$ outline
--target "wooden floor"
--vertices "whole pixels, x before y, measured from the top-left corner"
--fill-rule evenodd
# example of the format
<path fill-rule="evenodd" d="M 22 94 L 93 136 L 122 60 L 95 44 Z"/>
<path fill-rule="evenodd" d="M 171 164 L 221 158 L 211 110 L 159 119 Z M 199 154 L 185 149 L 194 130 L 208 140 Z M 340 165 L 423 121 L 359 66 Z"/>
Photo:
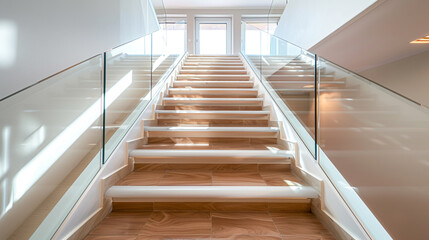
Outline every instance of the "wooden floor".
<path fill-rule="evenodd" d="M 305 185 L 305 183 L 290 172 L 290 165 L 270 164 L 136 164 L 133 172 L 118 182 L 116 185 L 155 186 L 296 186 Z"/>
<path fill-rule="evenodd" d="M 333 239 L 329 232 L 324 228 L 311 212 L 311 197 L 272 197 L 269 188 L 280 188 L 299 192 L 302 186 L 312 188 L 306 183 L 291 172 L 290 159 L 279 157 L 274 163 L 265 160 L 270 157 L 264 153 L 263 157 L 255 157 L 255 151 L 262 150 L 269 152 L 288 151 L 288 145 L 279 138 L 279 132 L 276 123 L 271 122 L 269 108 L 264 107 L 256 87 L 246 72 L 243 64 L 238 57 L 210 57 L 190 56 L 186 61 L 180 73 L 156 109 L 156 119 L 151 120 L 151 125 L 145 124 L 144 141 L 129 153 L 135 161 L 133 172 L 115 184 L 116 189 L 131 191 L 136 188 L 148 189 L 152 186 L 168 186 L 168 191 L 179 195 L 147 199 L 148 190 L 138 197 L 129 197 L 113 196 L 113 212 L 105 219 L 88 235 L 86 239 L 223 239 L 298 240 Z M 176 190 L 183 186 L 190 187 L 207 186 L 212 194 L 210 199 L 192 198 L 188 191 L 187 200 L 178 197 L 183 190 Z M 233 186 L 243 186 L 238 193 L 240 202 L 236 199 L 230 198 L 222 192 Z M 263 192 L 248 198 L 246 194 L 257 188 L 263 188 Z M 218 150 L 235 150 L 233 155 L 218 156 Z M 161 150 L 156 157 L 147 153 L 152 150 Z M 178 157 L 181 151 L 191 151 L 192 154 Z M 251 154 L 242 161 L 237 161 L 244 156 L 243 150 Z"/>
<path fill-rule="evenodd" d="M 113 212 L 87 236 L 86 240 L 117 239 L 138 240 L 151 239 L 213 239 L 268 240 L 317 240 L 334 239 L 330 234 L 311 213 L 295 213 L 254 211 L 252 212 L 237 212 L 197 211 L 149 211 L 145 212 Z"/>

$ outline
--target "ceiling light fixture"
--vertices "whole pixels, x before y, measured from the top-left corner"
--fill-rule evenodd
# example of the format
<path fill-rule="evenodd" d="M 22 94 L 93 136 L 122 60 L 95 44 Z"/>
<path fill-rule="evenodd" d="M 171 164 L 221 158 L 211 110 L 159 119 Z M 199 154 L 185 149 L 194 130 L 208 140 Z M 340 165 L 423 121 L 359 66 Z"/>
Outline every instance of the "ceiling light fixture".
<path fill-rule="evenodd" d="M 426 36 L 421 38 L 420 38 L 410 42 L 410 43 L 415 44 L 429 43 L 429 35 Z"/>

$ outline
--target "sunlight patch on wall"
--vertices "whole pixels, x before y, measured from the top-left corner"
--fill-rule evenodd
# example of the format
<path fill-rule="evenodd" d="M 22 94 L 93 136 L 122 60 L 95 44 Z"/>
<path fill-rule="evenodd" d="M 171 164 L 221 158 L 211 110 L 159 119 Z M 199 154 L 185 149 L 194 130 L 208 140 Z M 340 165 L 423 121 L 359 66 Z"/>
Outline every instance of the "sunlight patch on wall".
<path fill-rule="evenodd" d="M 11 66 L 15 63 L 17 48 L 17 29 L 16 24 L 13 23 L 9 21 L 1 20 L 0 21 L 0 68 L 7 68 Z"/>
<path fill-rule="evenodd" d="M 102 113 L 101 105 L 102 99 L 100 98 L 95 102 L 81 115 L 76 119 L 63 131 L 21 169 L 13 179 L 13 201 L 15 202 L 19 200 L 47 171 L 78 139 L 100 116 Z M 117 98 L 131 85 L 133 72 L 131 71 L 119 80 L 106 94 L 106 109 Z"/>

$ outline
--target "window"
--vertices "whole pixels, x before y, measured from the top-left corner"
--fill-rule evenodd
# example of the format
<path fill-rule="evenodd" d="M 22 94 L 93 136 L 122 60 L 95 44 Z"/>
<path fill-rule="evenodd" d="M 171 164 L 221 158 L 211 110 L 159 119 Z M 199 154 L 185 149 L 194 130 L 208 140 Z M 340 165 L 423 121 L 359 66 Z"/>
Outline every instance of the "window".
<path fill-rule="evenodd" d="M 196 37 L 195 35 L 196 53 L 199 54 L 231 54 L 231 18 L 197 18 L 196 21 Z"/>

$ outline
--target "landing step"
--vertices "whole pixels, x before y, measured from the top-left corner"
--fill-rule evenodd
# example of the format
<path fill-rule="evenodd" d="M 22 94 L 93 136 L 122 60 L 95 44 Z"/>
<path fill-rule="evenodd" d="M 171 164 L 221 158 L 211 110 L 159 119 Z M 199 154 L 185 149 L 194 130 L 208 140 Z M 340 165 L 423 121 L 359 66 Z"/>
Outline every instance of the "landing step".
<path fill-rule="evenodd" d="M 297 201 L 306 199 L 317 198 L 318 194 L 312 187 L 306 186 L 112 186 L 106 193 L 106 197 L 112 197 L 114 202 L 126 202 L 130 201 L 137 202 L 244 202 L 290 202 L 291 199 Z"/>

